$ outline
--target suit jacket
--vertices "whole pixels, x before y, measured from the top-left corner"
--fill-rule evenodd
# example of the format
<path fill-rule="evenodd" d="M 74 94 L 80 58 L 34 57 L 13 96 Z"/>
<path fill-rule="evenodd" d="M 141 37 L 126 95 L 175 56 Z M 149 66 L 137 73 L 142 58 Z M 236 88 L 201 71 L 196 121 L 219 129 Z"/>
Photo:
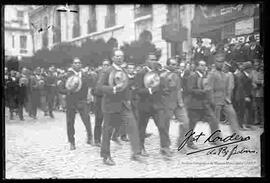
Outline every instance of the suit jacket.
<path fill-rule="evenodd" d="M 187 82 L 187 94 L 184 101 L 187 108 L 190 109 L 204 109 L 205 107 L 205 106 L 207 99 L 208 101 L 206 93 L 207 94 L 206 90 L 203 87 L 203 78 L 200 78 L 199 74 L 196 72 L 194 72 L 188 77 Z"/>
<path fill-rule="evenodd" d="M 216 70 L 210 72 L 207 79 L 207 84 L 209 88 L 208 88 L 210 92 L 211 97 L 213 97 L 213 103 L 216 105 L 224 105 L 225 103 L 225 99 L 228 98 L 229 100 L 229 88 L 228 77 L 224 72 Z"/>
<path fill-rule="evenodd" d="M 136 90 L 135 90 L 138 96 L 138 110 L 149 112 L 154 109 L 156 110 L 165 109 L 174 109 L 175 107 L 175 99 L 177 95 L 174 96 L 171 92 L 164 87 L 164 81 L 161 80 L 161 84 L 157 87 L 153 89 L 153 93 L 151 95 L 150 93 L 148 89 L 149 88 L 145 88 L 144 83 L 144 78 L 145 74 L 149 71 L 147 69 L 143 69 L 136 75 L 135 80 L 136 86 Z M 159 73 L 162 71 L 155 71 Z"/>
<path fill-rule="evenodd" d="M 93 87 L 93 83 L 95 82 L 93 77 L 90 77 L 92 76 L 85 73 L 82 73 L 82 85 L 81 89 L 77 92 L 73 92 L 75 93 L 69 91 L 65 88 L 65 84 L 64 84 L 59 87 L 60 93 L 67 95 L 66 98 L 67 105 L 70 106 L 79 102 L 87 102 L 88 91 L 90 87 Z M 65 83 L 67 79 L 71 76 L 75 74 L 73 71 L 68 71 L 67 76 L 63 79 L 64 83 Z"/>
<path fill-rule="evenodd" d="M 102 100 L 102 104 L 101 109 L 102 107 L 102 112 L 107 113 L 118 113 L 123 111 L 123 107 L 125 107 L 130 110 L 131 109 L 130 96 L 130 91 L 129 86 L 124 89 L 123 91 L 119 92 L 113 93 L 113 87 L 111 86 L 109 86 L 109 77 L 112 72 L 116 70 L 117 70 L 114 66 L 110 66 L 110 67 L 102 72 L 99 79 L 98 78 L 97 87 L 97 92 L 102 92 L 103 95 Z"/>

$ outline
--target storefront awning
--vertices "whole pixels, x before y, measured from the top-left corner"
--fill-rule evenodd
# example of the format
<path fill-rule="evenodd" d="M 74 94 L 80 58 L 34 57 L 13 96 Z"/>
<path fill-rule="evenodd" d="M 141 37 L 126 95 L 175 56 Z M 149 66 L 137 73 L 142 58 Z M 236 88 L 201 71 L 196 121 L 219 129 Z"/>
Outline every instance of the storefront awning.
<path fill-rule="evenodd" d="M 191 31 L 192 33 L 192 37 L 201 37 L 218 39 L 222 38 L 220 36 L 223 28 L 226 27 L 234 27 L 235 22 L 236 22 L 243 19 L 251 17 L 258 16 L 259 12 L 258 10 L 259 8 L 257 4 L 230 4 L 226 5 L 197 5 L 195 8 L 195 14 L 194 18 L 192 22 L 192 27 Z"/>

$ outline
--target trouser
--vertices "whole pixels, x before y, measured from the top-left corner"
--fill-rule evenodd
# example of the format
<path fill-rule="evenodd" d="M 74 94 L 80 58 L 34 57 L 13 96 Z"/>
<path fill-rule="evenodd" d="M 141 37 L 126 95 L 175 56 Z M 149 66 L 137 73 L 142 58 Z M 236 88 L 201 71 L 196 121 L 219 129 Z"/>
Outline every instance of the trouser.
<path fill-rule="evenodd" d="M 24 102 L 20 102 L 19 104 L 18 102 L 18 113 L 19 117 L 21 120 L 24 119 L 23 114 L 23 108 L 25 105 L 25 103 Z"/>
<path fill-rule="evenodd" d="M 138 117 L 139 129 L 139 133 L 140 139 L 141 149 L 144 149 L 145 135 L 147 125 L 150 117 L 152 117 L 158 129 L 160 137 L 160 144 L 161 148 L 169 148 L 171 141 L 170 143 L 169 133 L 170 121 L 171 113 L 169 110 L 165 109 L 153 110 L 152 108 L 151 112 L 141 111 L 143 110 L 138 109 Z"/>
<path fill-rule="evenodd" d="M 101 103 L 102 97 L 96 97 L 95 102 L 95 120 L 94 135 L 94 139 L 95 143 L 100 143 L 101 141 L 102 124 L 103 120 L 103 115 L 101 107 Z"/>
<path fill-rule="evenodd" d="M 103 113 L 104 117 L 104 122 L 102 132 L 101 152 L 100 155 L 105 158 L 107 157 L 111 157 L 110 148 L 110 141 L 114 128 L 115 128 L 119 127 L 120 123 L 119 121 L 126 121 L 127 123 L 127 132 L 129 136 L 130 140 L 131 148 L 133 154 L 138 154 L 140 151 L 139 137 L 137 125 L 133 114 L 132 111 L 124 106 L 122 106 L 122 111 L 118 113 Z"/>
<path fill-rule="evenodd" d="M 233 104 L 226 104 L 222 105 L 217 105 L 215 108 L 215 112 L 217 120 L 219 121 L 221 113 L 221 111 L 224 112 L 225 116 L 226 119 L 230 122 L 231 126 L 231 130 L 236 133 L 239 133 L 239 125 L 236 113 L 232 105 Z"/>
<path fill-rule="evenodd" d="M 47 108 L 50 114 L 51 113 L 52 113 L 54 108 L 55 96 L 56 96 L 55 91 L 56 90 L 52 87 L 51 87 L 47 89 L 46 96 L 46 103 L 48 108 Z"/>
<path fill-rule="evenodd" d="M 190 123 L 189 124 L 189 130 L 193 130 L 193 132 L 198 121 L 205 121 L 209 123 L 211 131 L 211 133 L 215 132 L 219 127 L 219 123 L 212 108 L 210 106 L 206 105 L 203 109 L 192 109 L 190 108 L 186 111 L 188 111 L 188 115 Z M 190 144 L 194 143 L 192 141 L 188 141 L 189 145 Z"/>
<path fill-rule="evenodd" d="M 176 119 L 179 123 L 179 128 L 178 132 L 179 134 L 177 140 L 177 145 L 180 145 L 181 143 L 184 139 L 186 133 L 188 132 L 189 128 L 189 120 L 188 116 L 187 111 L 184 107 L 178 107 L 173 111 Z"/>
<path fill-rule="evenodd" d="M 256 97 L 254 101 L 255 109 L 255 117 L 256 123 L 261 123 L 261 125 L 264 121 L 264 98 L 262 97 Z"/>
<path fill-rule="evenodd" d="M 31 95 L 31 102 L 30 107 L 31 105 L 30 114 L 31 116 L 36 117 L 37 115 L 37 108 L 39 104 L 40 100 L 40 95 L 39 90 L 34 90 L 36 89 L 32 90 Z"/>
<path fill-rule="evenodd" d="M 236 104 L 238 108 L 238 117 L 240 126 L 243 127 L 243 124 L 251 125 L 253 122 L 253 116 L 252 101 L 248 102 L 243 99 L 240 100 L 236 102 L 238 103 Z"/>
<path fill-rule="evenodd" d="M 87 138 L 91 140 L 92 138 L 92 133 L 91 128 L 90 117 L 88 113 L 88 110 L 86 101 L 77 101 L 74 103 L 69 103 L 67 107 L 66 115 L 67 131 L 68 141 L 71 143 L 75 143 L 75 137 L 74 139 L 75 131 L 75 127 L 74 129 L 76 111 L 78 111 L 80 115 L 82 122 L 83 122 L 87 132 Z"/>

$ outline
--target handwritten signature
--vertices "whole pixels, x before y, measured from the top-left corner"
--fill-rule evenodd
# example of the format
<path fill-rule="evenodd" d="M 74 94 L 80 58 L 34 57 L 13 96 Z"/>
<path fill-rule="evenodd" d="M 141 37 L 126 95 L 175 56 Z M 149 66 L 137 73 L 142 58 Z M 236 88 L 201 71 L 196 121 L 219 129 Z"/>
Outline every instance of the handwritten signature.
<path fill-rule="evenodd" d="M 208 151 L 206 155 L 217 155 L 222 157 L 226 157 L 227 155 L 227 158 L 225 159 L 229 160 L 231 157 L 232 156 L 237 154 L 252 153 L 256 153 L 258 152 L 254 150 L 250 150 L 245 147 L 242 147 L 241 150 L 239 149 L 238 145 L 236 145 L 232 148 L 231 149 L 226 146 L 225 147 L 221 147 L 216 149 L 211 149 L 213 150 Z"/>
<path fill-rule="evenodd" d="M 208 136 L 204 142 L 204 143 L 211 142 L 209 143 L 214 143 L 218 142 L 218 145 L 211 147 L 203 149 L 201 149 L 191 152 L 187 153 L 187 155 L 198 153 L 204 151 L 208 151 L 206 155 L 216 155 L 223 156 L 223 157 L 227 156 L 227 160 L 229 160 L 232 156 L 236 154 L 251 153 L 257 153 L 257 152 L 253 150 L 249 150 L 245 147 L 240 150 L 239 151 L 238 145 L 236 145 L 231 149 L 230 149 L 226 146 L 233 144 L 239 143 L 241 142 L 250 140 L 250 136 L 243 137 L 234 133 L 233 134 L 223 138 L 220 135 L 221 130 L 216 130 L 209 137 Z M 196 135 L 194 131 L 190 130 L 185 134 L 185 138 L 180 145 L 179 144 L 178 151 L 179 151 L 186 146 L 188 142 L 198 142 L 199 139 L 206 136 L 207 135 L 202 132 L 200 132 L 200 133 Z"/>

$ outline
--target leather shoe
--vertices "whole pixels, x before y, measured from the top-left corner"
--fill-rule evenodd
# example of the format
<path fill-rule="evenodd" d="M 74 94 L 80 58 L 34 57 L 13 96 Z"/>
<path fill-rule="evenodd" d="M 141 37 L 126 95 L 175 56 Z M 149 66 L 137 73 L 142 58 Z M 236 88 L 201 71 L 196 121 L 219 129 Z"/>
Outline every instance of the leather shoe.
<path fill-rule="evenodd" d="M 139 155 L 140 154 L 135 154 L 131 156 L 131 160 L 136 161 L 142 162 L 143 161 Z"/>
<path fill-rule="evenodd" d="M 121 136 L 121 140 L 126 142 L 130 141 L 129 140 L 126 135 L 122 135 L 124 136 Z"/>
<path fill-rule="evenodd" d="M 103 159 L 103 163 L 107 165 L 114 166 L 115 164 L 115 163 L 112 159 L 111 157 L 108 157 Z"/>
<path fill-rule="evenodd" d="M 99 142 L 95 142 L 95 144 L 94 145 L 98 147 L 101 147 L 101 143 Z"/>
<path fill-rule="evenodd" d="M 75 150 L 76 148 L 74 143 L 70 143 L 70 150 Z"/>
<path fill-rule="evenodd" d="M 122 145 L 119 139 L 117 138 L 112 138 L 112 142 L 113 141 L 119 145 Z"/>
<path fill-rule="evenodd" d="M 94 145 L 92 139 L 88 139 L 87 142 L 87 144 L 92 145 Z"/>
<path fill-rule="evenodd" d="M 53 118 L 54 118 L 54 117 L 53 113 L 50 113 L 50 117 Z"/>
<path fill-rule="evenodd" d="M 149 155 L 144 148 L 143 150 L 142 148 L 140 155 L 144 157 L 149 157 Z"/>
<path fill-rule="evenodd" d="M 152 134 L 153 133 L 146 133 L 145 136 L 145 138 L 149 138 Z"/>
<path fill-rule="evenodd" d="M 161 154 L 167 156 L 168 157 L 172 157 L 173 155 L 173 154 L 170 150 L 169 148 L 162 148 L 161 150 Z"/>

